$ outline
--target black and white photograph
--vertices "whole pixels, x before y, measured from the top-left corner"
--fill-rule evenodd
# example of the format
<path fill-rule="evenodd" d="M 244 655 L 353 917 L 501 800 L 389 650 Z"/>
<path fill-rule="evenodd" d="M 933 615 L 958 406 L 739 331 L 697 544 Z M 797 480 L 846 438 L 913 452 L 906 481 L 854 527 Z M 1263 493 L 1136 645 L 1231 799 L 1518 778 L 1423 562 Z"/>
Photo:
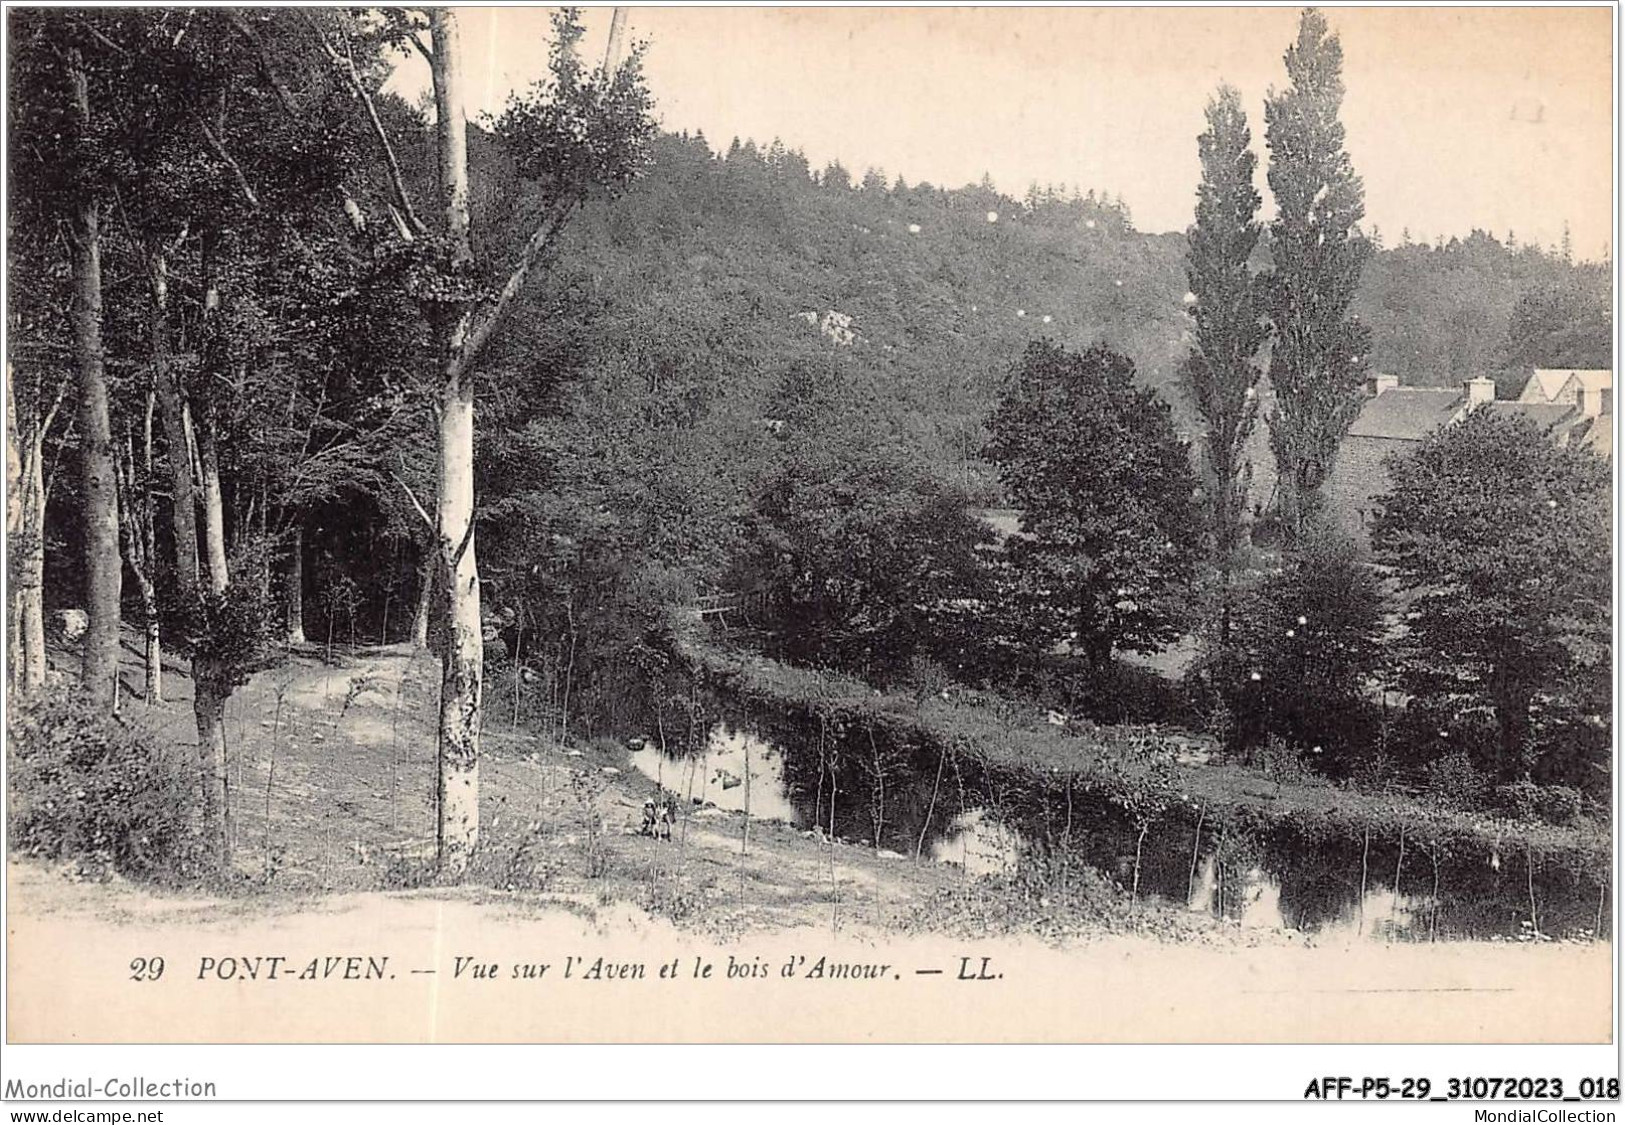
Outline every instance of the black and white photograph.
<path fill-rule="evenodd" d="M 5 8 L 5 1041 L 9 1044 L 1616 1044 L 1614 673 L 1615 7 L 106 7 L 16 5 Z M 1394 1098 L 1618 1100 L 1617 1061 L 1607 1068 L 1395 1071 Z M 197 1067 L 115 1088 L 13 1069 L 8 1100 L 205 1100 L 223 1096 Z M 1334 1077 L 1256 1072 L 1227 1079 L 1256 1098 L 1337 1098 Z"/>

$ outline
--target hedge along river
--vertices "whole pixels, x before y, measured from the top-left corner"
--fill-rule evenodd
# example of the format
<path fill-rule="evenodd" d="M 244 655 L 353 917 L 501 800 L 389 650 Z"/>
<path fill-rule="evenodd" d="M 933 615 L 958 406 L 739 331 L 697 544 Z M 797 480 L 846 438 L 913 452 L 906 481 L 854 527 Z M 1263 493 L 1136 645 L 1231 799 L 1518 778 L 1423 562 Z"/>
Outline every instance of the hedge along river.
<path fill-rule="evenodd" d="M 1139 843 L 1139 895 L 1254 927 L 1297 930 L 1327 938 L 1529 940 L 1538 932 L 1549 937 L 1600 936 L 1608 915 L 1607 874 L 1534 858 L 1511 838 L 1485 855 L 1433 840 L 1383 837 L 1376 828 L 1355 839 L 1331 835 L 1297 822 L 1220 820 L 1187 798 L 1152 823 L 1143 839 L 1118 804 L 1074 781 L 989 765 L 971 755 L 938 750 L 885 727 L 834 724 L 799 714 L 777 714 L 711 697 L 709 711 L 715 718 L 693 756 L 648 740 L 632 754 L 635 769 L 680 797 L 903 855 L 960 865 L 970 874 L 1011 876 L 1040 856 L 1062 854 L 1131 887 Z"/>

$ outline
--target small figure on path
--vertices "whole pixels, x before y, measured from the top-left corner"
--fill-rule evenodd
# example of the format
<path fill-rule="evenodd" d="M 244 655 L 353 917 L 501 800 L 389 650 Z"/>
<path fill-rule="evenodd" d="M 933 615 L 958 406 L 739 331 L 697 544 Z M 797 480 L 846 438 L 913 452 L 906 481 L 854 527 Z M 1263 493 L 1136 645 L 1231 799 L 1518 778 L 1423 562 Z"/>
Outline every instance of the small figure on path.
<path fill-rule="evenodd" d="M 675 811 L 673 798 L 657 785 L 653 795 L 644 801 L 643 808 L 643 821 L 640 834 L 670 840 L 672 825 L 675 818 Z"/>

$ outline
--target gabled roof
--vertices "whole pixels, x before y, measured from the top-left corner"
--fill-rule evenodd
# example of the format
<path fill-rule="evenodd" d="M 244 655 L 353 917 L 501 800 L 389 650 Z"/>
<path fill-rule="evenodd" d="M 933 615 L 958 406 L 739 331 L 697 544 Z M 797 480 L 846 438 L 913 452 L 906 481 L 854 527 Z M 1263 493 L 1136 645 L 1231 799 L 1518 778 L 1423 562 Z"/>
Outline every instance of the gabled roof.
<path fill-rule="evenodd" d="M 1452 421 L 1458 414 L 1465 401 L 1461 392 L 1453 389 L 1419 388 L 1400 387 L 1387 390 L 1365 402 L 1363 409 L 1349 430 L 1349 436 L 1382 439 L 1419 441 L 1434 430 Z"/>
<path fill-rule="evenodd" d="M 1549 369 L 1535 369 L 1531 375 L 1517 401 L 1525 403 L 1551 403 L 1556 401 L 1563 388 L 1574 372 L 1569 370 Z"/>
<path fill-rule="evenodd" d="M 1541 402 L 1547 403 L 1572 402 L 1579 389 L 1594 393 L 1612 387 L 1613 371 L 1606 369 L 1535 369 L 1517 401 L 1526 403 Z"/>
<path fill-rule="evenodd" d="M 1544 433 L 1550 433 L 1566 422 L 1574 422 L 1576 415 L 1574 407 L 1566 403 L 1498 402 L 1489 403 L 1487 408 L 1498 416 L 1522 418 L 1530 422 Z"/>
<path fill-rule="evenodd" d="M 1612 388 L 1612 370 L 1596 369 L 1594 370 L 1575 370 L 1570 373 L 1572 381 L 1577 384 L 1578 388 L 1590 392 L 1594 392 Z"/>

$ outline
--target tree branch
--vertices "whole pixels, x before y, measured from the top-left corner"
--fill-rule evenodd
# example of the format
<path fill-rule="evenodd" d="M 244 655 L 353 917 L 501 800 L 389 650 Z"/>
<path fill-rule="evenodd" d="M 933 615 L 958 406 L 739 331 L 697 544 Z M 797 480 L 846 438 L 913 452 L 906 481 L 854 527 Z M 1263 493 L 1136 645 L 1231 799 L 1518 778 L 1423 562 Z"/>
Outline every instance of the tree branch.
<path fill-rule="evenodd" d="M 375 137 L 379 144 L 388 167 L 390 182 L 400 208 L 413 232 L 420 235 L 426 232 L 426 228 L 417 216 L 406 187 L 400 165 L 372 98 L 360 79 L 347 36 L 344 42 L 345 50 L 343 56 L 332 45 L 312 15 L 306 10 L 302 14 L 323 51 L 346 80 L 351 91 L 363 104 Z"/>
<path fill-rule="evenodd" d="M 389 476 L 398 483 L 416 511 L 425 522 L 431 533 L 438 533 L 438 527 L 436 521 L 430 517 L 403 477 L 391 472 Z M 403 472 L 406 468 L 403 455 L 401 459 Z"/>
<path fill-rule="evenodd" d="M 65 379 L 59 383 L 53 402 L 40 424 L 38 430 L 41 440 L 48 434 L 66 394 L 70 380 Z"/>
<path fill-rule="evenodd" d="M 278 76 L 272 64 L 268 48 L 239 10 L 226 9 L 225 14 L 231 26 L 249 42 L 256 52 L 262 73 L 273 89 L 285 112 L 292 117 L 298 117 L 295 102 L 289 89 Z"/>
<path fill-rule="evenodd" d="M 242 169 L 225 148 L 201 116 L 193 112 L 191 115 L 198 125 L 211 148 L 227 165 L 233 173 L 240 189 L 250 206 L 257 210 L 259 206 L 259 200 Z"/>
<path fill-rule="evenodd" d="M 550 238 L 574 204 L 573 201 L 555 203 L 528 240 L 519 262 L 504 285 L 492 309 L 471 332 L 460 354 L 453 364 L 452 379 L 457 380 L 474 365 L 500 323 L 510 311 L 513 303 Z"/>
<path fill-rule="evenodd" d="M 81 18 L 75 18 L 72 22 L 76 26 L 90 35 L 98 42 L 122 56 L 128 56 L 129 50 L 113 41 L 87 21 Z"/>
<path fill-rule="evenodd" d="M 462 540 L 456 549 L 449 563 L 448 574 L 454 574 L 473 537 L 477 521 L 477 515 L 471 512 Z"/>

